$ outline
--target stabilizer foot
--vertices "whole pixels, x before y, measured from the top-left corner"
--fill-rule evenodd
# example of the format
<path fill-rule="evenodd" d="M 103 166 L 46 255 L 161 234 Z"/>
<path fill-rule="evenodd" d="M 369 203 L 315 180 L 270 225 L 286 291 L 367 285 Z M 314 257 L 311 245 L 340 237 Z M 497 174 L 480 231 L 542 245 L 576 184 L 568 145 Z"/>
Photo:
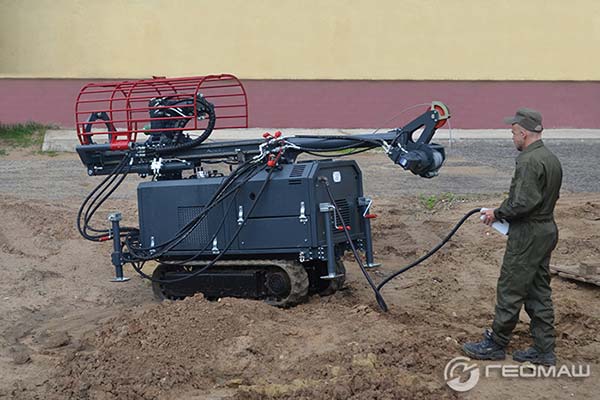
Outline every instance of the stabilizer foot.
<path fill-rule="evenodd" d="M 128 277 L 115 277 L 110 280 L 112 282 L 125 282 L 130 280 L 130 278 Z"/>
<path fill-rule="evenodd" d="M 343 277 L 346 275 L 344 274 L 327 274 L 329 275 L 322 276 L 319 278 L 326 280 L 330 280 L 338 278 Z"/>

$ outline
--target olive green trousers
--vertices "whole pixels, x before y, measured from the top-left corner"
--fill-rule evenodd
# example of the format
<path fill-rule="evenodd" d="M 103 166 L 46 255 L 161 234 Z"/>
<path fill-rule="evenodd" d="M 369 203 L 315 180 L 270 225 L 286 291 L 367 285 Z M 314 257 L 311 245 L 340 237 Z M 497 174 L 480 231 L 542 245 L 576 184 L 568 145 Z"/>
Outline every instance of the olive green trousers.
<path fill-rule="evenodd" d="M 530 325 L 530 330 L 535 342 L 534 347 L 541 352 L 553 351 L 555 343 L 554 313 L 551 295 L 549 264 L 552 251 L 556 246 L 558 238 L 558 231 L 553 221 L 537 222 L 529 221 L 525 222 L 516 222 L 511 224 L 500 275 L 497 285 L 497 300 L 494 320 L 492 326 L 493 333 L 492 337 L 494 341 L 503 346 L 509 343 L 513 331 L 519 319 L 520 310 L 523 305 L 531 320 Z"/>

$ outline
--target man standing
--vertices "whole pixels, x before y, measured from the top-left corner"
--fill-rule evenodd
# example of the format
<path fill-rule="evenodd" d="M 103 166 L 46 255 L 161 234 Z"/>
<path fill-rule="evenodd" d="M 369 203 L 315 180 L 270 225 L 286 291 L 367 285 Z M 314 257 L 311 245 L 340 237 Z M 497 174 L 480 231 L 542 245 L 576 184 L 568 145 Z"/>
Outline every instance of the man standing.
<path fill-rule="evenodd" d="M 513 353 L 513 360 L 521 362 L 529 361 L 535 364 L 555 365 L 556 359 L 554 352 L 555 339 L 554 316 L 551 294 L 549 266 L 551 254 L 557 243 L 558 231 L 553 218 L 553 213 L 562 182 L 562 169 L 558 158 L 544 146 L 541 135 L 543 129 L 541 113 L 523 107 L 517 111 L 516 115 L 504 121 L 512 125 L 513 143 L 520 153 L 516 159 L 516 170 L 511 182 L 509 196 L 497 209 L 482 211 L 483 221 L 487 226 L 498 220 L 505 220 L 510 223 L 507 243 L 497 288 L 497 301 L 492 329 L 485 332 L 483 341 L 463 344 L 463 351 L 472 358 L 487 360 L 500 360 L 505 358 L 505 351 L 517 322 L 522 304 L 531 319 L 530 330 L 535 342 L 534 346 L 525 350 L 518 350 Z"/>

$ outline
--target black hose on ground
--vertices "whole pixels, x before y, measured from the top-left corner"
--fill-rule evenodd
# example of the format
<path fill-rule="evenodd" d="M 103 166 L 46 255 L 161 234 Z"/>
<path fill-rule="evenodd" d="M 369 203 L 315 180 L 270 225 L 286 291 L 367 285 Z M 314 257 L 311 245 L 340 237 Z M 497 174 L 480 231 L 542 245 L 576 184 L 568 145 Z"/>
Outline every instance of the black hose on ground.
<path fill-rule="evenodd" d="M 384 312 L 388 311 L 387 305 L 380 291 L 388 282 L 405 272 L 421 263 L 437 252 L 449 241 L 468 218 L 475 214 L 480 213 L 481 208 L 475 208 L 466 213 L 445 238 L 427 253 L 413 262 L 399 270 L 393 273 L 376 286 L 367 272 L 357 251 L 348 231 L 347 226 L 340 211 L 334 206 L 335 211 L 340 221 L 347 240 L 352 250 L 354 256 L 362 272 L 373 291 L 380 309 Z M 332 205 L 335 205 L 335 200 L 329 188 L 329 185 L 326 179 L 324 179 L 326 190 Z"/>
<path fill-rule="evenodd" d="M 475 208 L 466 213 L 450 232 L 442 241 L 427 253 L 415 261 L 399 270 L 395 272 L 383 280 L 377 287 L 378 290 L 380 290 L 390 281 L 396 277 L 414 267 L 427 259 L 435 253 L 445 245 L 457 231 L 468 218 L 477 213 L 480 213 L 481 208 Z"/>

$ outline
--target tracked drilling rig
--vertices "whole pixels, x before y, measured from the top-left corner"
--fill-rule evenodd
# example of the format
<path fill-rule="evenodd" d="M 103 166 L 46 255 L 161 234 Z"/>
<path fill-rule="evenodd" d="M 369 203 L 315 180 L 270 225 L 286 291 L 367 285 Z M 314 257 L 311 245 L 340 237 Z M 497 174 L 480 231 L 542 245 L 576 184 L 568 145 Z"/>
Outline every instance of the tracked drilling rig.
<path fill-rule="evenodd" d="M 363 251 L 367 267 L 374 266 L 371 233 L 371 200 L 363 191 L 361 171 L 355 161 L 338 158 L 381 147 L 392 161 L 403 169 L 425 178 L 436 176 L 445 159 L 444 147 L 431 142 L 435 132 L 450 118 L 448 108 L 440 102 L 433 102 L 425 112 L 402 127 L 385 133 L 331 136 L 283 136 L 279 131 L 254 140 L 216 141 L 206 139 L 216 129 L 248 127 L 248 103 L 243 84 L 232 75 L 213 75 L 201 77 L 169 79 L 165 78 L 85 85 L 77 98 L 75 115 L 79 142 L 77 151 L 90 176 L 104 176 L 103 180 L 81 205 L 77 222 L 81 236 L 93 241 L 113 240 L 112 262 L 116 272 L 115 281 L 125 281 L 123 265 L 129 262 L 139 274 L 151 280 L 156 297 L 163 299 L 180 299 L 201 291 L 208 299 L 229 296 L 260 299 L 277 306 L 290 306 L 304 301 L 310 293 L 330 294 L 339 289 L 345 281 L 344 253 Z M 137 191 L 139 227 L 120 226 L 121 214 L 109 215 L 110 226 L 92 227 L 93 216 L 129 173 L 148 178 L 139 184 Z M 149 261 L 159 262 L 150 277 L 141 268 Z M 300 154 L 314 155 L 314 159 L 298 160 Z M 225 167 L 225 173 L 214 170 L 215 163 Z M 373 285 L 359 259 L 359 264 L 369 282 Z"/>

